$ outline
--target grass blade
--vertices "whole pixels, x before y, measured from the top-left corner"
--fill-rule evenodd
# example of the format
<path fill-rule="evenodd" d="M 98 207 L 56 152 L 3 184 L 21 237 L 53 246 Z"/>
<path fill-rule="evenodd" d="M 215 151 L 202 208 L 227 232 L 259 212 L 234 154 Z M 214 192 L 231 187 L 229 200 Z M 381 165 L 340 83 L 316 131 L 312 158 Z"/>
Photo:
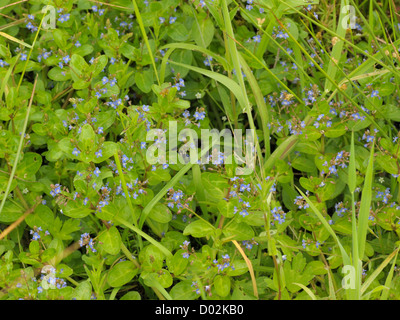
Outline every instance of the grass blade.
<path fill-rule="evenodd" d="M 381 300 L 387 300 L 389 296 L 390 288 L 393 277 L 395 267 L 397 259 L 398 253 L 398 249 L 397 251 L 393 261 L 392 266 L 387 277 L 385 283 L 385 287 L 388 289 L 385 289 L 382 291 Z"/>
<path fill-rule="evenodd" d="M 362 192 L 360 208 L 359 212 L 358 231 L 359 257 L 362 259 L 364 255 L 366 238 L 367 235 L 368 225 L 372 195 L 373 170 L 374 141 L 371 148 L 368 166 L 366 172 L 364 184 Z"/>
<path fill-rule="evenodd" d="M 115 216 L 114 218 L 117 222 L 122 224 L 136 233 L 140 236 L 144 238 L 159 249 L 168 257 L 172 257 L 172 253 L 165 247 L 157 241 L 147 234 L 127 221 L 119 217 Z"/>
<path fill-rule="evenodd" d="M 341 59 L 344 42 L 339 39 L 333 47 L 331 54 L 331 59 L 329 63 L 327 73 L 329 77 L 325 82 L 325 91 L 331 91 L 333 85 L 329 78 L 334 79 L 336 78 L 336 74 L 338 69 L 337 62 Z M 343 12 L 344 7 L 350 5 L 348 0 L 341 0 L 339 20 L 337 27 L 336 34 L 340 37 L 344 38 L 346 34 L 346 30 L 343 26 L 344 17 L 347 13 Z"/>
<path fill-rule="evenodd" d="M 28 44 L 23 41 L 16 38 L 12 36 L 0 31 L 0 35 L 12 41 L 31 49 L 32 47 L 32 46 Z"/>
<path fill-rule="evenodd" d="M 350 259 L 347 253 L 344 249 L 339 239 L 334 231 L 321 213 L 315 206 L 311 200 L 297 187 L 296 187 L 298 191 L 301 195 L 306 201 L 309 205 L 310 207 L 319 219 L 323 225 L 333 238 L 339 247 L 342 257 L 344 265 L 350 265 Z"/>
<path fill-rule="evenodd" d="M 363 284 L 361 288 L 361 294 L 363 294 L 382 271 L 390 262 L 397 254 L 399 250 L 399 248 L 398 248 L 388 256 L 381 264 L 370 276 Z"/>
<path fill-rule="evenodd" d="M 3 93 L 4 93 L 10 76 L 11 76 L 12 71 L 13 71 L 16 64 L 19 61 L 20 57 L 20 53 L 19 53 L 16 58 L 12 65 L 10 65 L 7 71 L 7 72 L 2 80 L 0 91 L 0 102 L 2 99 Z"/>
<path fill-rule="evenodd" d="M 155 63 L 155 61 L 149 42 L 144 26 L 140 12 L 136 2 L 136 0 L 132 0 L 133 6 L 134 4 L 134 9 L 136 17 L 136 19 L 138 23 L 144 40 L 147 48 L 148 49 L 148 53 L 150 57 L 152 65 L 154 69 L 154 73 L 155 73 L 158 84 L 159 85 L 160 85 L 160 81 Z"/>
<path fill-rule="evenodd" d="M 232 240 L 232 241 L 244 259 L 249 270 L 250 275 L 251 277 L 253 288 L 253 292 L 255 297 L 258 299 L 258 291 L 255 277 L 254 272 L 251 261 L 250 261 L 241 247 L 236 240 Z"/>
<path fill-rule="evenodd" d="M 30 100 L 26 113 L 22 131 L 20 137 L 20 139 L 15 159 L 9 179 L 5 192 L 5 193 L 0 205 L 0 216 L 3 209 L 5 203 L 8 197 L 12 182 L 14 178 L 20 157 L 22 151 L 22 147 L 24 143 L 25 135 L 29 118 L 30 113 L 36 87 L 38 75 L 37 73 L 34 82 Z"/>
<path fill-rule="evenodd" d="M 317 299 L 313 292 L 307 287 L 302 284 L 293 282 L 293 284 L 294 284 L 300 287 L 310 296 L 312 300 L 317 300 Z"/>

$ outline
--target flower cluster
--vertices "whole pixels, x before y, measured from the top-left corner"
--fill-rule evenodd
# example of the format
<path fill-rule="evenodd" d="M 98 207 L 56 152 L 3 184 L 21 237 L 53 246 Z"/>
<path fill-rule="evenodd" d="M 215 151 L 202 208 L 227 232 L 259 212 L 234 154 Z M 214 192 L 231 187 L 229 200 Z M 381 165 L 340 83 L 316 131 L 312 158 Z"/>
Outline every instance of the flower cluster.
<path fill-rule="evenodd" d="M 41 239 L 42 227 L 38 227 L 34 226 L 32 230 L 30 230 L 30 234 L 32 235 L 32 240 L 35 241 Z M 44 234 L 44 236 L 50 235 L 49 231 L 46 230 Z"/>
<path fill-rule="evenodd" d="M 342 203 L 344 202 L 340 202 L 335 204 L 335 211 L 339 217 L 343 217 L 346 212 L 348 212 L 348 208 L 346 208 L 344 204 Z"/>
<path fill-rule="evenodd" d="M 249 240 L 246 240 L 242 241 L 242 244 L 246 249 L 251 250 L 253 247 L 253 245 L 258 245 L 258 243 L 253 239 Z"/>
<path fill-rule="evenodd" d="M 222 256 L 222 261 L 220 261 L 216 259 L 213 260 L 214 265 L 217 267 L 219 273 L 230 267 L 233 271 L 234 270 L 234 266 L 230 264 L 230 256 L 227 254 L 223 255 Z"/>
<path fill-rule="evenodd" d="M 310 244 L 314 243 L 314 241 L 310 239 L 302 239 L 302 245 L 303 249 L 306 249 L 306 247 L 312 245 Z M 315 245 L 317 249 L 322 245 L 318 240 L 316 242 L 315 240 Z"/>
<path fill-rule="evenodd" d="M 197 108 L 196 107 L 196 111 L 194 113 L 192 118 L 191 115 L 189 111 L 187 110 L 185 110 L 182 114 L 182 115 L 184 118 L 185 126 L 190 126 L 188 125 L 193 124 L 197 126 L 198 127 L 200 127 L 200 121 L 204 120 L 206 116 L 206 112 L 204 108 L 203 107 Z"/>
<path fill-rule="evenodd" d="M 79 242 L 80 247 L 86 246 L 87 251 L 89 251 L 89 249 L 94 253 L 98 251 L 94 248 L 94 242 L 89 233 L 85 233 L 81 235 Z"/>
<path fill-rule="evenodd" d="M 273 38 L 278 39 L 283 39 L 285 40 L 289 38 L 289 36 L 287 32 L 280 26 L 276 26 L 278 27 L 274 27 L 273 30 L 272 34 Z M 290 24 L 287 24 L 286 28 L 289 28 L 290 26 Z"/>
<path fill-rule="evenodd" d="M 322 166 L 325 168 L 327 168 L 327 172 L 323 169 L 320 174 L 322 175 L 326 174 L 330 175 L 331 174 L 338 175 L 338 167 L 342 168 L 346 168 L 349 161 L 349 159 L 350 153 L 342 150 L 337 153 L 335 157 L 330 160 L 329 165 L 327 161 L 324 162 Z"/>
<path fill-rule="evenodd" d="M 377 193 L 376 198 L 381 199 L 384 204 L 388 204 L 389 200 L 394 196 L 391 195 L 391 191 L 390 188 L 386 188 L 384 192 L 380 191 L 377 191 Z"/>
<path fill-rule="evenodd" d="M 40 279 L 41 283 L 41 286 L 38 286 L 38 293 L 40 293 L 47 289 L 61 289 L 67 287 L 67 284 L 65 280 L 59 277 L 56 277 L 56 270 L 53 266 L 49 265 L 45 265 L 42 269 L 41 271 L 41 275 Z M 59 272 L 62 273 L 63 269 Z"/>
<path fill-rule="evenodd" d="M 306 106 L 307 105 L 311 105 L 317 101 L 317 99 L 321 94 L 321 93 L 317 85 L 310 84 L 309 88 L 304 88 L 305 93 L 306 97 L 303 100 Z"/>
<path fill-rule="evenodd" d="M 309 208 L 309 204 L 307 202 L 303 197 L 303 196 L 300 195 L 296 197 L 294 201 L 294 204 L 298 206 L 299 209 L 305 209 Z M 306 194 L 308 197 L 308 190 Z"/>
<path fill-rule="evenodd" d="M 194 195 L 188 196 L 186 196 L 182 190 L 175 190 L 172 188 L 168 190 L 166 201 L 167 199 L 167 206 L 172 209 L 176 207 L 178 209 L 177 214 L 181 213 L 182 209 L 189 209 L 189 204 L 192 200 Z"/>
<path fill-rule="evenodd" d="M 60 184 L 56 184 L 56 185 L 51 184 L 51 188 L 50 195 L 54 197 L 59 194 L 61 193 L 61 186 Z"/>
<path fill-rule="evenodd" d="M 185 251 L 182 255 L 184 259 L 185 258 L 188 259 L 190 255 L 190 253 L 188 247 L 190 243 L 189 241 L 185 240 L 181 246 L 180 244 L 180 248 Z"/>
<path fill-rule="evenodd" d="M 57 11 L 60 15 L 58 19 L 59 22 L 62 23 L 63 23 L 69 20 L 70 18 L 70 13 L 64 13 L 63 15 L 64 10 L 65 9 L 61 8 L 58 10 Z"/>
<path fill-rule="evenodd" d="M 274 207 L 271 211 L 273 217 L 276 222 L 277 220 L 279 224 L 281 224 L 285 222 L 286 217 L 286 213 L 283 211 L 281 206 L 277 207 Z M 273 223 L 273 221 L 270 222 Z"/>

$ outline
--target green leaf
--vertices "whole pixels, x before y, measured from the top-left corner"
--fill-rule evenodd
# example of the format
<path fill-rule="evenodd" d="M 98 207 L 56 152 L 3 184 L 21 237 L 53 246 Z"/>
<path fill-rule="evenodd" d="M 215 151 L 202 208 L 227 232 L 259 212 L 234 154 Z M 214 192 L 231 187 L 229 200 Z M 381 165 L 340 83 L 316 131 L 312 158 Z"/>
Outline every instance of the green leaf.
<path fill-rule="evenodd" d="M 158 222 L 162 223 L 166 223 L 172 220 L 172 214 L 170 210 L 166 205 L 159 203 L 157 203 L 152 209 L 149 213 L 149 215 L 148 217 Z"/>
<path fill-rule="evenodd" d="M 222 215 L 228 218 L 230 218 L 234 216 L 234 207 L 235 205 L 231 202 L 224 200 L 220 200 L 217 205 L 218 209 L 221 214 Z"/>
<path fill-rule="evenodd" d="M 73 218 L 80 219 L 85 217 L 91 213 L 91 209 L 87 207 L 83 207 L 76 201 L 69 201 L 65 207 L 63 207 L 63 213 L 67 216 Z"/>
<path fill-rule="evenodd" d="M 70 73 L 66 68 L 62 69 L 58 67 L 53 67 L 48 73 L 48 77 L 52 80 L 60 82 L 62 81 L 63 82 L 68 80 L 72 78 L 71 77 Z"/>
<path fill-rule="evenodd" d="M 35 226 L 40 227 L 44 230 L 49 228 L 49 227 L 53 226 L 54 222 L 54 214 L 50 209 L 50 208 L 44 205 L 40 204 L 35 210 L 34 213 L 27 216 L 26 221 L 28 225 L 32 228 Z"/>
<path fill-rule="evenodd" d="M 149 93 L 153 84 L 154 80 L 153 79 L 153 70 L 149 69 L 145 70 L 140 71 L 142 72 L 136 72 L 134 78 L 135 76 L 135 82 L 137 86 L 141 91 L 145 93 Z"/>
<path fill-rule="evenodd" d="M 4 205 L 3 209 L 0 214 L 0 222 L 13 222 L 17 220 L 23 213 L 23 209 L 15 204 L 9 201 L 6 201 Z"/>
<path fill-rule="evenodd" d="M 182 42 L 188 40 L 191 33 L 185 26 L 185 25 L 179 22 L 175 22 L 175 23 L 169 26 L 168 35 L 170 37 L 175 41 Z"/>
<path fill-rule="evenodd" d="M 139 292 L 135 291 L 130 291 L 120 298 L 120 300 L 141 300 L 141 296 L 140 296 Z"/>
<path fill-rule="evenodd" d="M 16 175 L 21 178 L 27 180 L 35 180 L 34 177 L 37 172 L 40 168 L 42 164 L 42 158 L 38 153 L 28 152 L 24 154 L 24 156 L 22 160 L 18 165 L 18 167 L 16 171 Z"/>
<path fill-rule="evenodd" d="M 119 253 L 122 241 L 121 238 L 120 234 L 118 230 L 115 226 L 113 226 L 100 235 L 98 241 L 102 244 L 102 248 L 108 253 L 112 255 L 115 255 Z"/>
<path fill-rule="evenodd" d="M 91 125 L 87 124 L 86 124 L 82 126 L 81 133 L 79 137 L 79 143 L 82 151 L 84 151 L 91 150 L 95 141 L 95 134 L 93 129 Z"/>
<path fill-rule="evenodd" d="M 54 40 L 59 48 L 65 48 L 67 45 L 67 36 L 64 30 L 57 28 L 52 31 L 52 32 Z"/>
<path fill-rule="evenodd" d="M 86 74 L 86 70 L 90 67 L 89 66 L 83 57 L 77 54 L 73 54 L 71 58 L 70 65 L 72 69 L 71 76 L 74 81 L 83 80 L 81 76 L 85 75 Z"/>
<path fill-rule="evenodd" d="M 231 240 L 235 240 L 239 241 L 248 240 L 252 239 L 254 236 L 254 232 L 252 228 L 248 225 L 247 224 L 242 222 L 238 222 L 234 220 L 223 228 L 223 233 L 225 237 L 230 239 Z"/>
<path fill-rule="evenodd" d="M 198 46 L 206 48 L 210 45 L 214 37 L 215 30 L 213 22 L 210 17 L 209 18 L 205 12 L 201 12 L 201 13 L 197 15 L 196 20 L 192 25 L 192 29 L 191 31 L 192 37 Z"/>
<path fill-rule="evenodd" d="M 120 287 L 126 284 L 132 280 L 134 276 L 138 273 L 138 270 L 136 266 L 130 261 L 124 261 L 118 263 L 112 268 L 108 274 L 107 283 L 112 287 Z"/>
<path fill-rule="evenodd" d="M 186 269 L 189 262 L 189 260 L 188 259 L 183 257 L 184 250 L 180 249 L 174 254 L 173 258 L 168 258 L 166 262 L 169 270 L 176 276 L 177 276 L 183 273 Z"/>
<path fill-rule="evenodd" d="M 343 135 L 347 132 L 347 130 L 344 124 L 338 124 L 340 125 L 327 129 L 324 133 L 326 137 L 331 138 L 335 138 L 339 137 Z"/>
<path fill-rule="evenodd" d="M 90 300 L 91 298 L 92 292 L 92 288 L 91 284 L 89 280 L 87 280 L 80 283 L 79 284 L 74 290 L 74 294 L 73 298 L 77 300 Z"/>
<path fill-rule="evenodd" d="M 193 288 L 192 283 L 190 280 L 186 280 L 178 282 L 174 287 L 173 287 L 169 293 L 173 300 L 193 300 L 197 298 L 198 296 Z"/>
<path fill-rule="evenodd" d="M 226 297 L 230 293 L 231 287 L 231 280 L 229 276 L 217 275 L 214 279 L 214 287 L 217 294 L 222 297 Z"/>
<path fill-rule="evenodd" d="M 190 223 L 183 231 L 183 235 L 191 235 L 196 238 L 212 236 L 214 235 L 214 230 L 215 228 L 210 224 L 203 220 L 199 219 Z"/>
<path fill-rule="evenodd" d="M 187 50 L 180 50 L 178 51 L 176 50 L 171 54 L 170 59 L 176 62 L 183 64 L 191 65 L 192 63 L 193 55 L 191 51 Z M 189 70 L 189 69 L 184 67 L 178 66 L 177 65 L 174 69 L 175 73 L 179 73 L 181 78 L 183 78 L 188 74 Z"/>
<path fill-rule="evenodd" d="M 308 263 L 306 267 L 305 272 L 308 272 L 314 275 L 323 275 L 328 273 L 328 271 L 322 261 L 315 260 Z"/>

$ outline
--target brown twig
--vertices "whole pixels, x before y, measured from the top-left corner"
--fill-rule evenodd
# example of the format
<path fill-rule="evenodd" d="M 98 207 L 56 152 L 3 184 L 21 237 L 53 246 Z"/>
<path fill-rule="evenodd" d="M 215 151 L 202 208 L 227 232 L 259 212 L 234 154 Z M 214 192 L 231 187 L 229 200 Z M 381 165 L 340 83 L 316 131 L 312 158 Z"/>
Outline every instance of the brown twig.
<path fill-rule="evenodd" d="M 33 212 L 39 204 L 40 202 L 41 201 L 37 201 L 37 203 L 32 207 L 26 210 L 25 213 L 14 222 L 5 229 L 0 235 L 0 240 L 4 239 L 4 238 L 23 222 L 27 216 Z"/>

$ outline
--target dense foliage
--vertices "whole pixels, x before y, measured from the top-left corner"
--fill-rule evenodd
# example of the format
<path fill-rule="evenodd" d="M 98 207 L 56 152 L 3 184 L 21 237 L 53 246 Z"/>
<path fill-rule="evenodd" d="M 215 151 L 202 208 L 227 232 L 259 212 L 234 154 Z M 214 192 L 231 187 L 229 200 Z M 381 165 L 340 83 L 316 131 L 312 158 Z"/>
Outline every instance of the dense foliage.
<path fill-rule="evenodd" d="M 150 299 L 400 299 L 400 277 L 396 268 L 400 231 L 399 98 L 400 24 L 395 1 L 211 0 L 122 0 L 103 2 L 84 0 L 38 0 L 20 1 L 0 0 L 0 261 L 0 299 L 119 299 L 127 300 Z M 172 122 L 177 132 L 203 133 L 205 129 L 229 130 L 242 129 L 243 135 L 236 138 L 257 155 L 251 171 L 240 171 L 247 163 L 234 161 L 228 164 L 222 141 L 220 150 L 206 149 L 206 161 L 152 163 L 148 155 L 165 145 L 171 157 Z M 183 134 L 174 139 L 182 160 L 191 152 L 204 150 L 193 136 Z M 256 131 L 254 145 L 245 139 L 245 129 Z M 150 140 L 148 132 L 157 132 Z"/>

